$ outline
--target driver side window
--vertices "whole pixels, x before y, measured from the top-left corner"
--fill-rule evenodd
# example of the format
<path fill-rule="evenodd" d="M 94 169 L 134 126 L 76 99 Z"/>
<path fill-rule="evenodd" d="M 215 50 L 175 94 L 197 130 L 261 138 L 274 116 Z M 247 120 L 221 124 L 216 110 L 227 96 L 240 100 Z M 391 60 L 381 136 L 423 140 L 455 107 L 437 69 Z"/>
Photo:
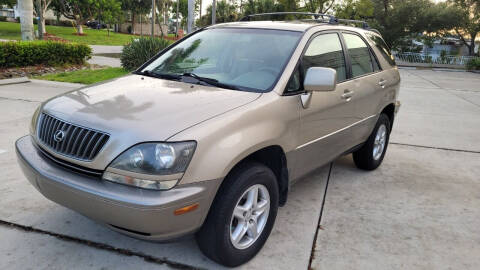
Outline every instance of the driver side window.
<path fill-rule="evenodd" d="M 337 81 L 342 82 L 346 80 L 346 64 L 342 47 L 339 37 L 337 33 L 330 33 L 328 34 L 320 34 L 312 39 L 302 58 L 299 66 L 293 73 L 287 86 L 286 92 L 292 92 L 301 90 L 302 86 L 302 81 L 309 67 L 327 67 L 335 69 L 337 73 Z"/>
<path fill-rule="evenodd" d="M 304 55 L 302 59 L 302 63 L 303 75 L 311 67 L 327 67 L 335 69 L 337 72 L 337 81 L 341 82 L 346 80 L 346 65 L 343 51 L 338 34 L 336 33 L 331 33 L 329 34 L 323 34 L 319 35 L 312 40 Z"/>

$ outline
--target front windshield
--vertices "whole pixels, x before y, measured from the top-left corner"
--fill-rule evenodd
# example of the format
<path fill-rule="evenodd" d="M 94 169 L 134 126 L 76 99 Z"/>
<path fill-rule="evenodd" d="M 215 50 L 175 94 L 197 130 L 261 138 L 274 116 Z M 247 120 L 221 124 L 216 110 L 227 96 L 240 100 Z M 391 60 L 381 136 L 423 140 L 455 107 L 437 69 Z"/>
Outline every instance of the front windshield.
<path fill-rule="evenodd" d="M 269 91 L 277 80 L 291 55 L 302 33 L 300 32 L 260 29 L 245 29 L 217 28 L 202 31 L 185 40 L 167 51 L 142 70 L 158 74 L 180 75 L 193 74 L 198 77 L 213 79 L 222 84 L 234 86 L 234 89 L 264 92 Z"/>

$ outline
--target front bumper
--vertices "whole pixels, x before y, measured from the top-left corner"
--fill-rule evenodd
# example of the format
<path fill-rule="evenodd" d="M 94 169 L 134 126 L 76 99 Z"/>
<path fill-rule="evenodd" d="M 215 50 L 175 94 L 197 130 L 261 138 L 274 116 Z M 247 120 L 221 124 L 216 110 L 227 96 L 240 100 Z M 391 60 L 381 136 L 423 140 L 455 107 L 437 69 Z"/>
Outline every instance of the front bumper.
<path fill-rule="evenodd" d="M 46 159 L 35 146 L 30 135 L 17 139 L 16 150 L 19 163 L 25 175 L 32 185 L 46 197 L 55 202 L 78 212 L 86 216 L 103 223 L 120 232 L 139 238 L 153 240 L 166 240 L 180 237 L 195 231 L 202 225 L 221 181 L 217 180 L 204 181 L 182 186 L 178 186 L 170 190 L 164 191 L 147 190 L 121 185 L 73 172 Z M 196 210 L 182 215 L 174 215 L 174 210 L 195 203 L 200 204 Z"/>
<path fill-rule="evenodd" d="M 401 106 L 401 102 L 400 101 L 396 101 L 395 104 L 395 108 L 394 112 L 396 115 L 399 111 Z"/>

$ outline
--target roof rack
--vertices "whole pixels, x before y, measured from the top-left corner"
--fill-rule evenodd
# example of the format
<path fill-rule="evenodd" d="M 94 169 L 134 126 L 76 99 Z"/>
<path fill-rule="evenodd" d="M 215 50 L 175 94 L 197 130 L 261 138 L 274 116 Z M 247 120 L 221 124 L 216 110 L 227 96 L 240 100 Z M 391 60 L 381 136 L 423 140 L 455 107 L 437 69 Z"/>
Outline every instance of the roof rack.
<path fill-rule="evenodd" d="M 367 22 L 359 20 L 342 19 L 340 19 L 336 18 L 337 22 L 337 23 L 352 24 L 361 24 L 363 29 L 370 29 L 370 28 Z"/>
<path fill-rule="evenodd" d="M 315 21 L 317 21 L 321 20 L 322 22 L 326 22 L 330 24 L 340 24 L 338 23 L 347 24 L 361 24 L 363 29 L 370 29 L 370 28 L 367 22 L 358 20 L 340 19 L 339 19 L 332 15 L 319 13 L 299 12 L 274 12 L 270 13 L 264 13 L 254 14 L 248 15 L 240 19 L 240 21 L 251 21 L 251 18 L 256 17 L 264 16 L 268 16 L 291 15 L 295 16 L 298 20 L 298 16 L 302 15 L 303 16 L 313 16 Z M 299 15 L 297 16 L 294 15 Z"/>

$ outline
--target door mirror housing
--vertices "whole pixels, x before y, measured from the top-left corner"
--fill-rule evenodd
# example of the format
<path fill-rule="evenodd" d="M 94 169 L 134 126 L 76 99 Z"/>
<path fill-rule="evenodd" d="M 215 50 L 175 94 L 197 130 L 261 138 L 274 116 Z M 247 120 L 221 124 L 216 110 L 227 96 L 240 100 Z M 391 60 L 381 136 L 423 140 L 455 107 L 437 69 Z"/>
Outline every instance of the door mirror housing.
<path fill-rule="evenodd" d="M 307 91 L 332 91 L 336 89 L 337 79 L 336 70 L 331 68 L 319 67 L 312 67 L 307 70 L 306 75 L 304 81 L 304 89 Z"/>

